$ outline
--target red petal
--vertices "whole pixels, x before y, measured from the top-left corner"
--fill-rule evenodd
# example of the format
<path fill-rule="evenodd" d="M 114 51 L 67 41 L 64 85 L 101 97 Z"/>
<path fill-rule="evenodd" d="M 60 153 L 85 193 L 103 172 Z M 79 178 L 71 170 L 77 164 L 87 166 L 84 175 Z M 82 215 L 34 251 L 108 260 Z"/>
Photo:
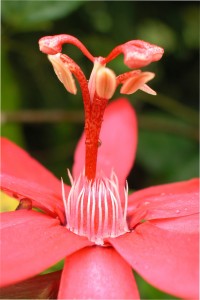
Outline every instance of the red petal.
<path fill-rule="evenodd" d="M 78 236 L 68 231 L 65 227 L 61 226 L 58 220 L 49 217 L 44 214 L 33 211 L 20 210 L 12 212 L 2 213 L 1 218 L 1 238 L 2 242 L 1 249 L 1 271 L 3 275 L 1 279 L 1 286 L 12 284 L 27 279 L 40 273 L 66 256 L 71 254 L 82 248 L 91 244 L 87 239 Z"/>
<path fill-rule="evenodd" d="M 26 152 L 10 141 L 4 138 L 1 138 L 2 161 L 1 166 L 1 171 L 2 175 L 1 180 L 1 188 L 6 192 L 10 194 L 16 198 L 27 198 L 32 200 L 34 206 L 42 209 L 47 212 L 51 212 L 55 215 L 59 214 L 62 215 L 63 211 L 63 207 L 61 191 L 61 182 L 50 172 L 34 159 Z M 65 184 L 66 194 L 68 194 L 70 188 Z"/>
<path fill-rule="evenodd" d="M 114 239 L 110 239 L 109 241 L 122 256 L 144 279 L 157 288 L 181 298 L 189 298 L 198 299 L 198 233 L 187 233 L 165 230 L 153 225 L 149 222 L 147 222 L 135 228 L 137 229 L 130 233 Z"/>
<path fill-rule="evenodd" d="M 52 193 L 52 191 L 34 182 L 29 182 L 31 181 L 21 179 L 13 176 L 6 175 L 2 175 L 1 178 L 1 189 L 16 198 L 27 198 L 31 200 L 33 206 L 41 209 L 55 216 L 56 216 L 59 211 L 62 213 L 64 209 L 62 199 L 61 193 L 57 195 L 57 194 Z"/>
<path fill-rule="evenodd" d="M 61 270 L 57 272 L 53 272 L 48 274 L 36 276 L 36 277 L 26 280 L 17 284 L 1 288 L 1 299 L 52 299 L 56 299 L 57 297 L 61 274 Z"/>
<path fill-rule="evenodd" d="M 15 144 L 5 138 L 1 138 L 1 158 L 2 156 L 1 165 L 1 173 L 8 175 L 15 176 L 18 178 L 25 179 L 32 182 L 49 189 L 56 193 L 60 194 L 61 187 L 60 182 L 54 175 L 33 158 L 25 151 L 19 147 Z"/>
<path fill-rule="evenodd" d="M 171 231 L 175 231 L 185 233 L 193 233 L 198 232 L 199 224 L 199 213 L 197 213 L 192 215 L 174 218 L 166 219 L 161 219 L 153 220 L 150 222 L 158 227 Z"/>
<path fill-rule="evenodd" d="M 129 198 L 128 215 L 130 223 L 130 227 L 134 226 L 138 215 L 143 211 L 143 219 L 149 220 L 152 219 L 168 218 L 184 216 L 190 215 L 198 212 L 199 208 L 199 179 L 192 179 L 192 180 L 150 187 L 133 193 Z"/>
<path fill-rule="evenodd" d="M 115 171 L 120 181 L 124 183 L 125 180 L 133 164 L 135 156 L 137 143 L 137 122 L 134 110 L 126 99 L 118 99 L 118 100 L 110 104 L 106 110 L 103 123 L 101 132 L 100 137 L 102 144 L 99 149 L 97 167 L 97 171 L 101 171 L 108 177 L 110 177 L 111 169 Z M 83 134 L 80 140 L 77 147 L 75 154 L 75 162 L 74 166 L 73 171 L 74 176 L 77 177 L 83 171 L 85 160 L 85 139 Z"/>
<path fill-rule="evenodd" d="M 74 254 L 67 258 L 64 266 L 58 298 L 61 299 L 139 299 L 139 295 L 132 271 L 130 267 L 117 253 L 113 248 L 105 248 L 96 246 L 98 247 L 94 247 L 86 248 Z"/>

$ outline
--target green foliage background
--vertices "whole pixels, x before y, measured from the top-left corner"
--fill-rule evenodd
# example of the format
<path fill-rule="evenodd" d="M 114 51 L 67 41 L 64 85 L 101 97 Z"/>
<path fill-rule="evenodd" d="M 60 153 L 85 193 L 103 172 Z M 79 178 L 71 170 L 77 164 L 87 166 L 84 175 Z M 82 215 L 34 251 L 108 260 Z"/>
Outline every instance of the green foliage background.
<path fill-rule="evenodd" d="M 150 84 L 159 94 L 155 97 L 139 92 L 128 97 L 137 111 L 139 122 L 139 143 L 135 165 L 128 179 L 130 189 L 139 189 L 151 185 L 174 181 L 185 180 L 198 175 L 198 100 L 199 2 L 187 2 L 101 1 L 16 1 L 2 1 L 2 134 L 25 148 L 43 164 L 59 177 L 64 177 L 67 182 L 66 168 L 71 168 L 73 161 L 73 153 L 77 142 L 83 128 L 82 117 L 81 113 L 83 109 L 80 92 L 75 96 L 68 94 L 57 79 L 47 58 L 38 50 L 38 41 L 42 36 L 63 33 L 74 35 L 80 39 L 95 56 L 105 56 L 117 45 L 132 39 L 142 39 L 161 46 L 165 48 L 165 54 L 162 60 L 145 68 L 156 73 L 156 77 Z M 57 110 L 68 111 L 74 116 L 65 121 L 61 120 L 56 122 L 27 123 L 22 121 L 26 110 L 36 111 L 42 109 L 45 120 L 47 111 L 56 112 Z M 169 295 L 164 294 L 152 288 L 139 278 L 138 280 L 142 299 L 171 299 Z M 63 49 L 80 65 L 88 76 L 92 67 L 91 63 L 73 46 L 68 45 Z M 121 56 L 109 65 L 118 73 L 124 71 L 123 60 Z M 15 113 L 9 118 L 8 112 Z M 120 97 L 118 90 L 115 97 Z M 18 123 L 16 117 L 16 112 L 18 117 Z"/>

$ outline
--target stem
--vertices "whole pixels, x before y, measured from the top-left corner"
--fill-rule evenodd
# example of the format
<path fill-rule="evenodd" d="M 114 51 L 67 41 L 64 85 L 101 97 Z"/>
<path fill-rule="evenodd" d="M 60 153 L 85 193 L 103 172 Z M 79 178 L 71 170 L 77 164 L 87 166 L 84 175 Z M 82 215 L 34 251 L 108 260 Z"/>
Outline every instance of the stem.
<path fill-rule="evenodd" d="M 169 133 L 172 134 L 193 140 L 198 142 L 199 141 L 198 128 L 196 128 L 181 122 L 175 119 L 169 119 L 168 117 L 161 115 L 157 115 L 159 116 L 153 115 L 141 114 L 139 117 L 139 127 L 140 129 L 144 129 L 150 131 L 165 133 Z"/>
<path fill-rule="evenodd" d="M 99 143 L 99 137 L 103 119 L 104 112 L 107 105 L 108 99 L 101 98 L 96 95 L 98 94 L 95 94 L 92 105 L 91 115 L 89 125 L 89 136 L 86 140 L 86 146 L 85 167 L 85 173 L 86 177 L 90 180 L 94 179 L 96 174 L 97 158 Z"/>
<path fill-rule="evenodd" d="M 70 110 L 72 111 L 54 110 L 22 110 L 18 111 L 2 111 L 1 116 L 1 124 L 16 123 L 27 123 L 25 124 L 49 123 L 68 122 L 75 123 L 83 123 L 84 119 L 84 115 L 82 111 L 78 111 Z"/>
<path fill-rule="evenodd" d="M 85 114 L 85 139 L 86 137 L 85 143 L 86 147 L 85 162 L 85 176 L 90 180 L 94 180 L 96 173 L 97 157 L 99 140 L 99 136 L 103 119 L 104 112 L 107 104 L 108 99 L 101 98 L 95 93 L 92 103 L 90 100 L 90 97 L 87 80 L 86 80 L 85 76 L 80 68 L 72 59 L 65 55 L 61 53 L 60 57 L 63 62 L 66 63 L 70 71 L 72 72 L 79 82 L 81 88 L 83 99 Z"/>
<path fill-rule="evenodd" d="M 22 110 L 20 111 L 2 111 L 1 116 L 1 124 L 4 125 L 13 123 L 32 124 L 57 123 L 62 122 L 80 124 L 84 122 L 84 115 L 82 111 L 75 111 L 51 110 Z M 139 120 L 139 128 L 142 129 L 152 130 L 156 132 L 164 132 L 182 136 L 197 141 L 199 141 L 198 128 L 192 127 L 191 125 L 183 124 L 172 119 L 166 119 L 162 116 L 149 116 L 144 114 L 138 116 Z"/>
<path fill-rule="evenodd" d="M 156 97 L 149 97 L 145 94 L 146 95 L 142 94 L 140 95 L 140 99 L 145 102 L 150 103 L 155 106 L 159 107 L 167 111 L 176 116 L 180 117 L 181 119 L 194 125 L 198 125 L 198 119 L 199 117 L 197 112 L 193 109 L 173 99 L 160 94 L 159 92 L 159 95 Z"/>

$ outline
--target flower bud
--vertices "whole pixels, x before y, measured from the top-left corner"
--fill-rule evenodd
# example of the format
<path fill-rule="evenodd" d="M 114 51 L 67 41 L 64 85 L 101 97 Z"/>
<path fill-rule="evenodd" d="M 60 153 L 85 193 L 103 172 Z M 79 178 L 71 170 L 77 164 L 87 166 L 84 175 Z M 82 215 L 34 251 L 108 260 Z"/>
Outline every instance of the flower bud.
<path fill-rule="evenodd" d="M 115 74 L 111 69 L 104 67 L 103 67 L 99 69 L 96 74 L 96 91 L 98 95 L 99 96 L 106 99 L 110 99 L 113 95 L 115 91 L 116 87 L 116 78 Z"/>

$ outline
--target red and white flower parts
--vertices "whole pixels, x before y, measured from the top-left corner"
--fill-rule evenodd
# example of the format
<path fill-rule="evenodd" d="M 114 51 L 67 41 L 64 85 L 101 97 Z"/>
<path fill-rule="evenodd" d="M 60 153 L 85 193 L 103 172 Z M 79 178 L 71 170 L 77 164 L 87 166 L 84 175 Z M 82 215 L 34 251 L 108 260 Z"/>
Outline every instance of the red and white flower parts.
<path fill-rule="evenodd" d="M 14 295 L 36 298 L 54 298 L 67 299 L 140 299 L 139 292 L 132 272 L 132 268 L 152 285 L 175 296 L 187 299 L 198 299 L 198 179 L 147 188 L 129 195 L 126 179 L 135 159 L 137 143 L 137 120 L 134 110 L 127 100 L 123 98 L 114 101 L 107 106 L 107 102 L 113 95 L 118 85 L 122 84 L 121 93 L 130 94 L 139 89 L 155 94 L 146 84 L 155 74 L 134 70 L 117 76 L 105 65 L 120 54 L 124 54 L 124 63 L 130 68 L 140 68 L 160 59 L 164 49 L 142 41 L 131 41 L 117 47 L 106 57 L 93 57 L 81 42 L 73 36 L 61 35 L 45 37 L 39 40 L 40 50 L 47 54 L 58 77 L 70 93 L 76 94 L 76 86 L 74 76 L 78 81 L 82 91 L 85 114 L 85 129 L 76 149 L 72 176 L 69 172 L 71 187 L 62 183 L 23 150 L 5 138 L 2 139 L 1 187 L 7 193 L 20 200 L 20 209 L 13 212 L 1 213 L 1 225 L 2 293 L 4 298 Z M 74 44 L 93 62 L 94 66 L 88 82 L 79 66 L 70 58 L 61 52 L 63 43 Z M 38 274 L 65 257 L 64 270 L 42 276 Z M 40 210 L 32 210 L 32 206 Z"/>
<path fill-rule="evenodd" d="M 129 94 L 134 92 L 140 88 L 154 94 L 156 93 L 145 84 L 154 77 L 153 73 L 136 70 L 116 76 L 112 70 L 106 67 L 106 63 L 108 63 L 121 53 L 124 53 L 124 63 L 131 68 L 142 67 L 153 61 L 159 60 L 163 54 L 163 49 L 157 46 L 141 41 L 131 41 L 117 47 L 105 58 L 101 57 L 93 57 L 92 55 L 78 39 L 69 35 L 60 35 L 43 37 L 39 42 L 40 50 L 46 54 L 52 64 L 56 74 L 69 93 L 76 94 L 77 91 L 73 75 L 75 76 L 79 83 L 82 91 L 85 114 L 85 161 L 84 166 L 79 172 L 79 176 L 74 181 L 70 174 L 72 187 L 70 193 L 66 199 L 63 188 L 63 197 L 65 208 L 67 223 L 67 228 L 71 231 L 83 236 L 87 236 L 89 240 L 95 242 L 96 244 L 103 245 L 106 238 L 111 237 L 116 237 L 129 231 L 126 220 L 128 197 L 128 190 L 127 183 L 124 190 L 120 190 L 118 178 L 113 170 L 106 174 L 104 168 L 96 172 L 97 164 L 97 157 L 100 139 L 99 138 L 104 112 L 108 101 L 113 95 L 118 85 L 122 83 L 121 93 Z M 88 82 L 81 68 L 68 56 L 61 53 L 62 47 L 65 43 L 75 44 L 93 64 L 93 69 Z"/>

